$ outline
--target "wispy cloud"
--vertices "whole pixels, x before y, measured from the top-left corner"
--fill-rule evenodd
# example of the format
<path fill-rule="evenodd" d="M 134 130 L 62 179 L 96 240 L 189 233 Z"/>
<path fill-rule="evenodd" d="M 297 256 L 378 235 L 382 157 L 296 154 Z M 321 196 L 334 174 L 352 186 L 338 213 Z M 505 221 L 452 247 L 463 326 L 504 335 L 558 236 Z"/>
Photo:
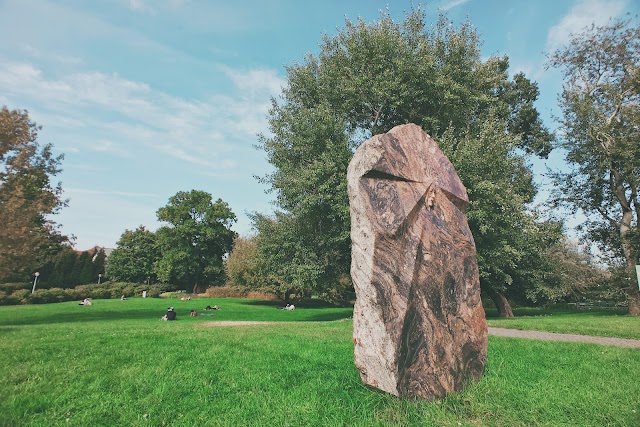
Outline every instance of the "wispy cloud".
<path fill-rule="evenodd" d="M 561 19 L 559 23 L 552 27 L 549 31 L 547 37 L 547 50 L 552 51 L 567 43 L 571 34 L 579 32 L 593 23 L 600 25 L 606 24 L 610 17 L 616 17 L 622 13 L 626 4 L 626 0 L 579 0 L 573 7 L 566 16 Z"/>
<path fill-rule="evenodd" d="M 31 57 L 36 59 L 49 61 L 67 65 L 71 65 L 75 66 L 85 63 L 81 58 L 74 56 L 68 55 L 47 51 L 43 51 L 34 47 L 29 44 L 23 44 L 20 46 L 24 53 Z"/>
<path fill-rule="evenodd" d="M 445 3 L 438 7 L 443 11 L 447 11 L 458 6 L 460 6 L 472 0 L 449 0 L 444 2 Z"/>
<path fill-rule="evenodd" d="M 12 97 L 29 100 L 47 115 L 67 118 L 59 123 L 55 121 L 47 126 L 86 128 L 104 137 L 91 141 L 85 148 L 126 156 L 129 149 L 142 145 L 195 165 L 220 168 L 234 167 L 236 163 L 224 158 L 224 154 L 231 151 L 234 143 L 244 140 L 254 142 L 256 134 L 267 130 L 266 117 L 271 97 L 279 92 L 285 81 L 272 69 L 246 69 L 238 70 L 224 66 L 219 67 L 231 83 L 231 94 L 216 94 L 203 99 L 188 99 L 171 95 L 154 89 L 145 83 L 124 78 L 116 73 L 105 73 L 94 71 L 65 74 L 58 76 L 48 74 L 33 63 L 5 60 L 0 63 L 0 91 Z M 96 117 L 108 117 L 108 120 L 97 121 Z"/>

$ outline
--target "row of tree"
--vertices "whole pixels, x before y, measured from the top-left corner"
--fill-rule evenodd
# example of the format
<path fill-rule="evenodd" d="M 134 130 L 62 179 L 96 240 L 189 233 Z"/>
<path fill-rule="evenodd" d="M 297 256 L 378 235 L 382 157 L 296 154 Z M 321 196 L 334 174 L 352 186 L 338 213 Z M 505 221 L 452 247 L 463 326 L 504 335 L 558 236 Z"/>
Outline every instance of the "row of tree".
<path fill-rule="evenodd" d="M 201 191 L 181 192 L 170 198 L 169 203 L 157 211 L 158 219 L 168 224 L 153 233 L 141 227 L 133 231 L 125 231 L 109 259 L 108 271 L 105 271 L 106 254 L 102 251 L 77 253 L 71 246 L 69 237 L 62 235 L 57 224 L 50 218 L 67 204 L 61 197 L 61 185 L 52 181 L 60 173 L 63 155 L 54 156 L 52 144 L 41 146 L 38 141 L 38 132 L 41 128 L 32 121 L 26 111 L 11 110 L 4 106 L 0 111 L 0 225 L 0 282 L 30 282 L 37 270 L 41 284 L 48 287 L 70 288 L 80 284 L 96 283 L 100 275 L 107 275 L 111 279 L 136 282 L 161 282 L 179 286 L 189 286 L 195 290 L 224 283 L 224 259 L 229 252 L 236 234 L 229 228 L 237 219 L 227 204 L 219 199 L 214 203 L 210 194 Z"/>
<path fill-rule="evenodd" d="M 51 260 L 38 269 L 39 275 L 40 287 L 46 286 L 48 288 L 67 288 L 74 287 L 81 284 L 88 284 L 97 283 L 105 274 L 106 258 L 106 254 L 103 248 L 97 247 L 89 251 L 78 252 L 65 245 Z"/>
<path fill-rule="evenodd" d="M 640 315 L 640 297 L 635 272 L 640 247 L 638 187 L 640 180 L 640 29 L 629 21 L 588 28 L 571 38 L 568 45 L 549 55 L 549 66 L 562 69 L 566 82 L 559 101 L 562 109 L 561 132 L 558 139 L 544 126 L 534 105 L 539 94 L 537 85 L 520 72 L 510 77 L 508 57 L 481 57 L 479 37 L 470 22 L 457 27 L 443 14 L 430 28 L 420 7 L 411 10 L 402 23 L 395 23 L 386 11 L 373 23 L 346 21 L 346 27 L 333 37 L 325 36 L 319 53 L 287 67 L 287 84 L 278 100 L 273 98 L 269 116 L 270 134 L 260 136 L 260 143 L 274 171 L 260 179 L 275 193 L 277 210 L 273 215 L 252 214 L 256 236 L 238 240 L 225 266 L 232 284 L 269 290 L 285 299 L 315 295 L 333 299 L 350 299 L 353 291 L 350 279 L 350 223 L 345 171 L 355 149 L 366 139 L 402 123 L 416 123 L 437 139 L 454 166 L 469 192 L 468 220 L 476 242 L 482 290 L 506 316 L 511 314 L 508 300 L 539 302 L 582 292 L 618 277 L 627 296 L 630 314 Z M 63 250 L 68 240 L 49 218 L 63 205 L 60 186 L 50 182 L 60 170 L 61 156 L 53 156 L 51 145 L 40 146 L 37 141 L 38 127 L 30 121 L 26 111 L 0 110 L 0 249 L 0 281 L 26 277 Z M 227 204 L 219 199 L 214 203 L 209 193 L 194 191 L 177 193 L 156 215 L 166 224 L 154 233 L 142 227 L 124 233 L 109 260 L 107 273 L 112 279 L 140 282 L 166 282 L 196 290 L 225 282 L 224 262 L 236 236 L 230 227 L 237 219 Z M 537 193 L 530 164 L 532 157 L 545 158 L 553 148 L 563 148 L 571 172 L 555 172 L 554 205 L 586 212 L 585 237 L 599 244 L 614 270 L 604 272 L 564 237 L 562 220 L 538 213 L 531 205 Z"/>

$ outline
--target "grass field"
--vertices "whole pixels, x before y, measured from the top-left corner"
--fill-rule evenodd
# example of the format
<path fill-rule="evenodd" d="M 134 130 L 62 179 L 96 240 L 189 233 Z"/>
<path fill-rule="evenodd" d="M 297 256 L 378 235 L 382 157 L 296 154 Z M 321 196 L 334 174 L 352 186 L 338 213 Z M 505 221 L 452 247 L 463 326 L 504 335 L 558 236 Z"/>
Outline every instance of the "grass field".
<path fill-rule="evenodd" d="M 640 426 L 640 385 L 636 374 L 640 361 L 639 350 L 570 343 L 557 343 L 490 337 L 488 361 L 484 377 L 461 393 L 435 403 L 402 400 L 363 386 L 353 364 L 351 309 L 336 308 L 300 308 L 292 312 L 277 310 L 272 302 L 231 299 L 204 299 L 188 301 L 151 299 L 98 300 L 90 308 L 71 303 L 7 307 L 0 307 L 0 426 L 400 426 Z M 222 327 L 204 327 L 212 320 L 253 320 L 279 322 L 267 325 Z M 209 304 L 223 308 L 212 316 L 188 317 L 189 308 L 200 309 Z M 158 320 L 170 304 L 177 308 L 178 322 L 162 322 Z M 564 314 L 548 316 L 561 322 Z"/>

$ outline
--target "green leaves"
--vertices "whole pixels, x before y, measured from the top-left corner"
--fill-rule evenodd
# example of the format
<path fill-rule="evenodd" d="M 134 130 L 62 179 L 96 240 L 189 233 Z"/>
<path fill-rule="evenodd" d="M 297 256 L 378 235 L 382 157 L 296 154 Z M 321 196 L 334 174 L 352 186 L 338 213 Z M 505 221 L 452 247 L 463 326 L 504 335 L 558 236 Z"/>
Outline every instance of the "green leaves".
<path fill-rule="evenodd" d="M 189 192 L 179 192 L 170 198 L 168 204 L 157 211 L 158 219 L 170 223 L 157 231 L 161 255 L 155 269 L 161 281 L 180 285 L 193 285 L 194 290 L 216 284 L 220 285 L 224 283 L 223 257 L 230 252 L 236 233 L 229 228 L 237 220 L 227 203 L 219 199 L 213 203 L 211 194 L 201 191 L 193 190 Z"/>
<path fill-rule="evenodd" d="M 616 21 L 600 28 L 594 25 L 571 37 L 570 43 L 549 56 L 549 66 L 562 69 L 565 83 L 559 102 L 562 109 L 561 126 L 563 137 L 559 145 L 567 151 L 566 159 L 573 169 L 570 173 L 555 173 L 554 178 L 559 187 L 554 196 L 558 203 L 581 209 L 589 216 L 584 228 L 589 236 L 601 245 L 603 250 L 626 262 L 628 281 L 635 281 L 634 265 L 638 262 L 639 249 L 632 236 L 639 226 L 640 200 L 638 189 L 640 182 L 640 71 L 640 27 L 633 21 Z M 629 286 L 629 312 L 640 316 L 640 294 L 635 286 Z"/>
<path fill-rule="evenodd" d="M 194 291 L 213 285 L 220 285 L 224 283 L 224 273 L 223 258 L 230 252 L 236 233 L 229 228 L 237 219 L 225 201 L 219 199 L 214 203 L 210 194 L 202 191 L 193 190 L 189 192 L 179 192 L 170 198 L 168 204 L 158 210 L 158 219 L 169 223 L 153 233 L 142 226 L 133 231 L 125 231 L 118 242 L 118 246 L 109 257 L 108 274 L 113 279 L 140 282 L 157 280 L 177 286 L 193 287 Z"/>
<path fill-rule="evenodd" d="M 503 272 L 518 260 L 507 241 L 519 232 L 518 225 L 526 214 L 524 205 L 536 195 L 530 171 L 518 149 L 541 155 L 549 154 L 551 136 L 543 126 L 533 105 L 538 95 L 537 85 L 518 73 L 511 82 L 508 77 L 508 59 L 492 57 L 483 62 L 480 56 L 480 42 L 473 26 L 467 22 L 458 27 L 442 14 L 432 28 L 427 28 L 425 12 L 418 8 L 410 10 L 403 22 L 397 23 L 385 12 L 373 23 L 345 21 L 345 28 L 333 37 L 324 36 L 319 55 L 308 55 L 303 62 L 287 66 L 288 84 L 279 100 L 274 99 L 269 119 L 271 135 L 261 137 L 261 146 L 275 171 L 262 179 L 277 195 L 277 205 L 282 211 L 271 218 L 256 214 L 253 223 L 258 232 L 257 251 L 263 270 L 279 286 L 307 293 L 321 293 L 343 284 L 350 271 L 349 209 L 346 188 L 346 170 L 355 148 L 372 135 L 385 132 L 397 125 L 413 122 L 448 146 L 448 153 L 473 198 L 470 211 L 474 233 L 486 233 L 478 249 L 488 261 L 485 268 Z"/>
<path fill-rule="evenodd" d="M 117 248 L 113 250 L 109 257 L 107 274 L 112 280 L 119 281 L 125 281 L 139 283 L 148 282 L 155 283 L 157 280 L 157 275 L 155 269 L 155 265 L 160 257 L 160 250 L 158 244 L 157 237 L 155 233 L 146 229 L 143 225 L 134 230 L 126 230 L 121 236 L 117 243 Z"/>
<path fill-rule="evenodd" d="M 30 120 L 27 111 L 11 110 L 4 106 L 0 110 L 0 225 L 0 280 L 32 274 L 35 268 L 44 265 L 60 248 L 60 244 L 69 240 L 60 233 L 56 224 L 48 218 L 55 213 L 66 203 L 61 197 L 62 190 L 59 184 L 52 184 L 51 179 L 61 171 L 60 166 L 63 156 L 53 156 L 53 147 L 49 144 L 42 146 L 37 141 L 39 127 Z"/>

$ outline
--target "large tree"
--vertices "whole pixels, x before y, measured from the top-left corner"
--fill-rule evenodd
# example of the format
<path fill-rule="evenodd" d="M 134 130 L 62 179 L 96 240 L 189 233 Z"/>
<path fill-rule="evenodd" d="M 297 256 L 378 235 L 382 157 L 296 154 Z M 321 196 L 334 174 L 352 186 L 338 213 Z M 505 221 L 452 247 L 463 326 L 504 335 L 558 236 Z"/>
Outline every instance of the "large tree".
<path fill-rule="evenodd" d="M 520 74 L 509 80 L 507 57 L 491 57 L 482 61 L 477 33 L 469 22 L 456 27 L 443 15 L 431 29 L 427 29 L 424 13 L 419 8 L 411 11 L 400 25 L 385 13 L 374 23 L 346 21 L 346 28 L 333 37 L 324 36 L 319 55 L 308 55 L 303 62 L 287 67 L 288 80 L 280 99 L 273 100 L 269 119 L 271 134 L 261 138 L 261 145 L 275 171 L 262 179 L 275 191 L 280 212 L 269 221 L 257 214 L 255 224 L 258 231 L 258 253 L 263 255 L 267 270 L 282 283 L 304 285 L 305 289 L 318 292 L 336 287 L 349 273 L 350 259 L 349 212 L 346 188 L 346 169 L 355 148 L 366 139 L 400 124 L 414 122 L 437 139 L 445 136 L 450 143 L 447 152 L 458 169 L 457 152 L 464 156 L 464 145 L 475 143 L 482 159 L 468 157 L 469 166 L 458 170 L 472 198 L 469 215 L 479 219 L 471 222 L 473 232 L 490 236 L 500 229 L 500 243 L 494 246 L 495 239 L 479 239 L 478 252 L 485 272 L 501 270 L 500 274 L 483 274 L 483 285 L 500 293 L 510 282 L 505 265 L 518 262 L 506 245 L 509 238 L 520 233 L 519 216 L 526 215 L 525 206 L 535 194 L 530 171 L 522 157 L 528 153 L 546 156 L 551 148 L 552 137 L 543 126 L 533 104 L 538 95 L 537 85 Z M 479 168 L 491 172 L 488 176 L 476 173 Z M 488 134 L 493 125 L 499 129 L 492 135 Z M 288 235 L 286 245 L 278 242 Z M 499 163 L 502 167 L 491 168 L 493 162 Z M 500 158 L 483 155 L 492 152 Z"/>
<path fill-rule="evenodd" d="M 583 228 L 594 241 L 599 242 L 604 250 L 612 253 L 622 259 L 626 267 L 629 315 L 640 315 L 640 293 L 635 273 L 640 248 L 635 244 L 639 231 L 640 199 L 638 193 L 640 177 L 640 28 L 633 21 L 616 21 L 604 26 L 591 26 L 572 36 L 567 45 L 553 52 L 549 58 L 549 65 L 562 70 L 565 82 L 559 101 L 562 113 L 560 120 L 562 135 L 558 142 L 558 146 L 566 150 L 566 160 L 572 170 L 555 174 L 558 200 L 568 206 L 582 210 L 588 217 Z"/>
<path fill-rule="evenodd" d="M 224 281 L 224 259 L 231 250 L 236 233 L 229 228 L 236 222 L 236 217 L 226 202 L 219 199 L 213 203 L 211 194 L 201 191 L 193 190 L 189 192 L 179 192 L 170 198 L 168 204 L 157 211 L 158 220 L 170 223 L 157 231 L 158 240 L 161 250 L 161 257 L 156 266 L 156 272 L 160 281 L 184 286 L 192 285 L 194 293 L 211 285 L 222 285 Z"/>
<path fill-rule="evenodd" d="M 60 244 L 68 239 L 60 233 L 57 225 L 49 218 L 66 203 L 61 198 L 61 186 L 52 182 L 52 178 L 61 171 L 60 166 L 63 155 L 55 156 L 51 143 L 41 146 L 38 142 L 38 132 L 41 128 L 29 119 L 28 111 L 10 110 L 4 105 L 0 110 L 0 225 L 0 281 L 32 274 L 34 268 L 44 265 L 60 248 Z"/>
<path fill-rule="evenodd" d="M 126 281 L 140 283 L 152 283 L 156 282 L 155 265 L 160 258 L 160 252 L 156 234 L 142 226 L 140 226 L 134 230 L 127 230 L 121 235 L 116 247 L 111 253 L 108 259 L 107 266 L 107 275 L 110 279 L 120 281 Z"/>

